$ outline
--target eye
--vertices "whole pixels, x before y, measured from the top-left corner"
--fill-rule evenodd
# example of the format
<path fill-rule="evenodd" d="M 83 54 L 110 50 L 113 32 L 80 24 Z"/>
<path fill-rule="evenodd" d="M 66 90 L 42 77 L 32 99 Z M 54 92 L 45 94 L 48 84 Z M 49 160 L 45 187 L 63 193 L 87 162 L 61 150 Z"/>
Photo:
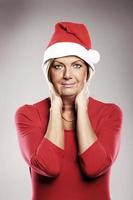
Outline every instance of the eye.
<path fill-rule="evenodd" d="M 61 69 L 63 67 L 60 65 L 54 65 L 52 66 L 56 69 Z"/>
<path fill-rule="evenodd" d="M 83 66 L 80 64 L 76 64 L 72 65 L 77 67 L 73 67 L 76 68 L 81 68 Z"/>

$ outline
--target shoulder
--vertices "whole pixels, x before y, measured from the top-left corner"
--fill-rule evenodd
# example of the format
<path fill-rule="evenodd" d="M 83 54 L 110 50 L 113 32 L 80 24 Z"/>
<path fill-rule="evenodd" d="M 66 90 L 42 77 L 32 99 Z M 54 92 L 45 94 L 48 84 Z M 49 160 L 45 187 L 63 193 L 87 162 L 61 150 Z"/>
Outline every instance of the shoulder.
<path fill-rule="evenodd" d="M 48 109 L 50 103 L 49 98 L 49 97 L 46 98 L 41 100 L 33 103 L 34 104 L 24 104 L 18 107 L 15 112 L 15 116 L 19 114 L 28 115 L 32 116 L 31 117 L 39 114 L 39 112 L 46 112 Z"/>
<path fill-rule="evenodd" d="M 117 103 L 111 102 L 107 101 L 109 102 L 99 100 L 92 97 L 90 98 L 89 109 L 89 113 L 90 119 L 94 128 L 97 132 L 103 131 L 103 129 L 109 128 L 111 129 L 115 127 L 115 129 L 120 129 L 122 127 L 123 121 L 123 111 L 121 107 Z"/>
<path fill-rule="evenodd" d="M 115 115 L 121 116 L 122 118 L 123 114 L 123 110 L 121 106 L 117 103 L 112 102 L 108 101 L 103 101 L 99 99 L 95 99 L 94 97 L 90 97 L 90 109 L 89 107 L 90 111 L 91 111 L 95 112 L 99 114 L 99 113 L 103 115 L 109 116 L 115 113 Z"/>
<path fill-rule="evenodd" d="M 47 126 L 48 121 L 49 99 L 50 98 L 46 98 L 32 104 L 24 104 L 18 107 L 15 113 L 15 122 L 17 127 L 21 127 L 20 126 L 24 127 L 28 127 L 28 128 L 32 126 L 33 127 L 39 127 L 43 130 L 45 130 Z"/>

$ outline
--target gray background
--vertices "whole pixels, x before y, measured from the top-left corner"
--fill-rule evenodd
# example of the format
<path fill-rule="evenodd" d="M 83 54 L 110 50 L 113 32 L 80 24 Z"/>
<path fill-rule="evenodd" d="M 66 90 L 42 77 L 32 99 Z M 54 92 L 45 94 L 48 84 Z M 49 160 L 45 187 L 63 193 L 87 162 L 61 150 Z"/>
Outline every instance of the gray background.
<path fill-rule="evenodd" d="M 92 40 L 93 48 L 98 50 L 101 54 L 101 62 L 95 66 L 96 72 L 91 81 L 90 92 L 90 96 L 105 102 L 113 102 L 117 104 L 123 109 L 124 117 L 124 122 L 122 132 L 121 148 L 117 159 L 113 166 L 110 183 L 112 200 L 133 200 L 133 192 L 132 188 L 133 182 L 133 161 L 131 160 L 133 149 L 133 128 L 132 124 L 133 118 L 133 110 L 132 77 L 133 73 L 132 60 L 133 44 L 132 40 L 133 32 L 133 2 L 128 0 L 123 1 L 93 0 L 73 0 L 69 1 L 63 0 L 48 1 L 38 0 L 1 0 L 0 5 L 0 78 L 0 128 L 0 199 L 5 200 L 30 200 L 32 191 L 29 171 L 27 165 L 23 159 L 19 149 L 15 127 L 14 118 L 15 110 L 21 105 L 26 103 L 31 104 L 49 96 L 48 88 L 41 67 L 42 59 L 45 47 L 50 39 L 54 29 L 54 24 L 58 21 L 72 21 L 85 23 L 90 31 Z"/>

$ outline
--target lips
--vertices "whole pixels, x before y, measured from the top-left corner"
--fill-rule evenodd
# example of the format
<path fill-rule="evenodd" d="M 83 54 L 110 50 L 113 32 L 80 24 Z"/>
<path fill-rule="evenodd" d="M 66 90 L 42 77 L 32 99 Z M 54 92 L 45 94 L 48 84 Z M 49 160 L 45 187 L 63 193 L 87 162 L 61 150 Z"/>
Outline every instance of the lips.
<path fill-rule="evenodd" d="M 74 86 L 76 84 L 74 83 L 62 83 L 63 87 L 69 88 Z"/>
<path fill-rule="evenodd" d="M 62 85 L 74 85 L 76 83 L 62 83 Z"/>

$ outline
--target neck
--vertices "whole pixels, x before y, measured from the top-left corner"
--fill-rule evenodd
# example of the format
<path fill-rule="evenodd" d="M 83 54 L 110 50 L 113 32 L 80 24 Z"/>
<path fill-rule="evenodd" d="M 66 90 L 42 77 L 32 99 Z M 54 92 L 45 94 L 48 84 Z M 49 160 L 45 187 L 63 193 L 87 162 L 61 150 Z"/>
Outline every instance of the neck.
<path fill-rule="evenodd" d="M 70 97 L 62 97 L 63 105 L 62 109 L 65 113 L 65 111 L 71 112 L 75 110 L 75 98 L 73 97 L 68 96 Z"/>

